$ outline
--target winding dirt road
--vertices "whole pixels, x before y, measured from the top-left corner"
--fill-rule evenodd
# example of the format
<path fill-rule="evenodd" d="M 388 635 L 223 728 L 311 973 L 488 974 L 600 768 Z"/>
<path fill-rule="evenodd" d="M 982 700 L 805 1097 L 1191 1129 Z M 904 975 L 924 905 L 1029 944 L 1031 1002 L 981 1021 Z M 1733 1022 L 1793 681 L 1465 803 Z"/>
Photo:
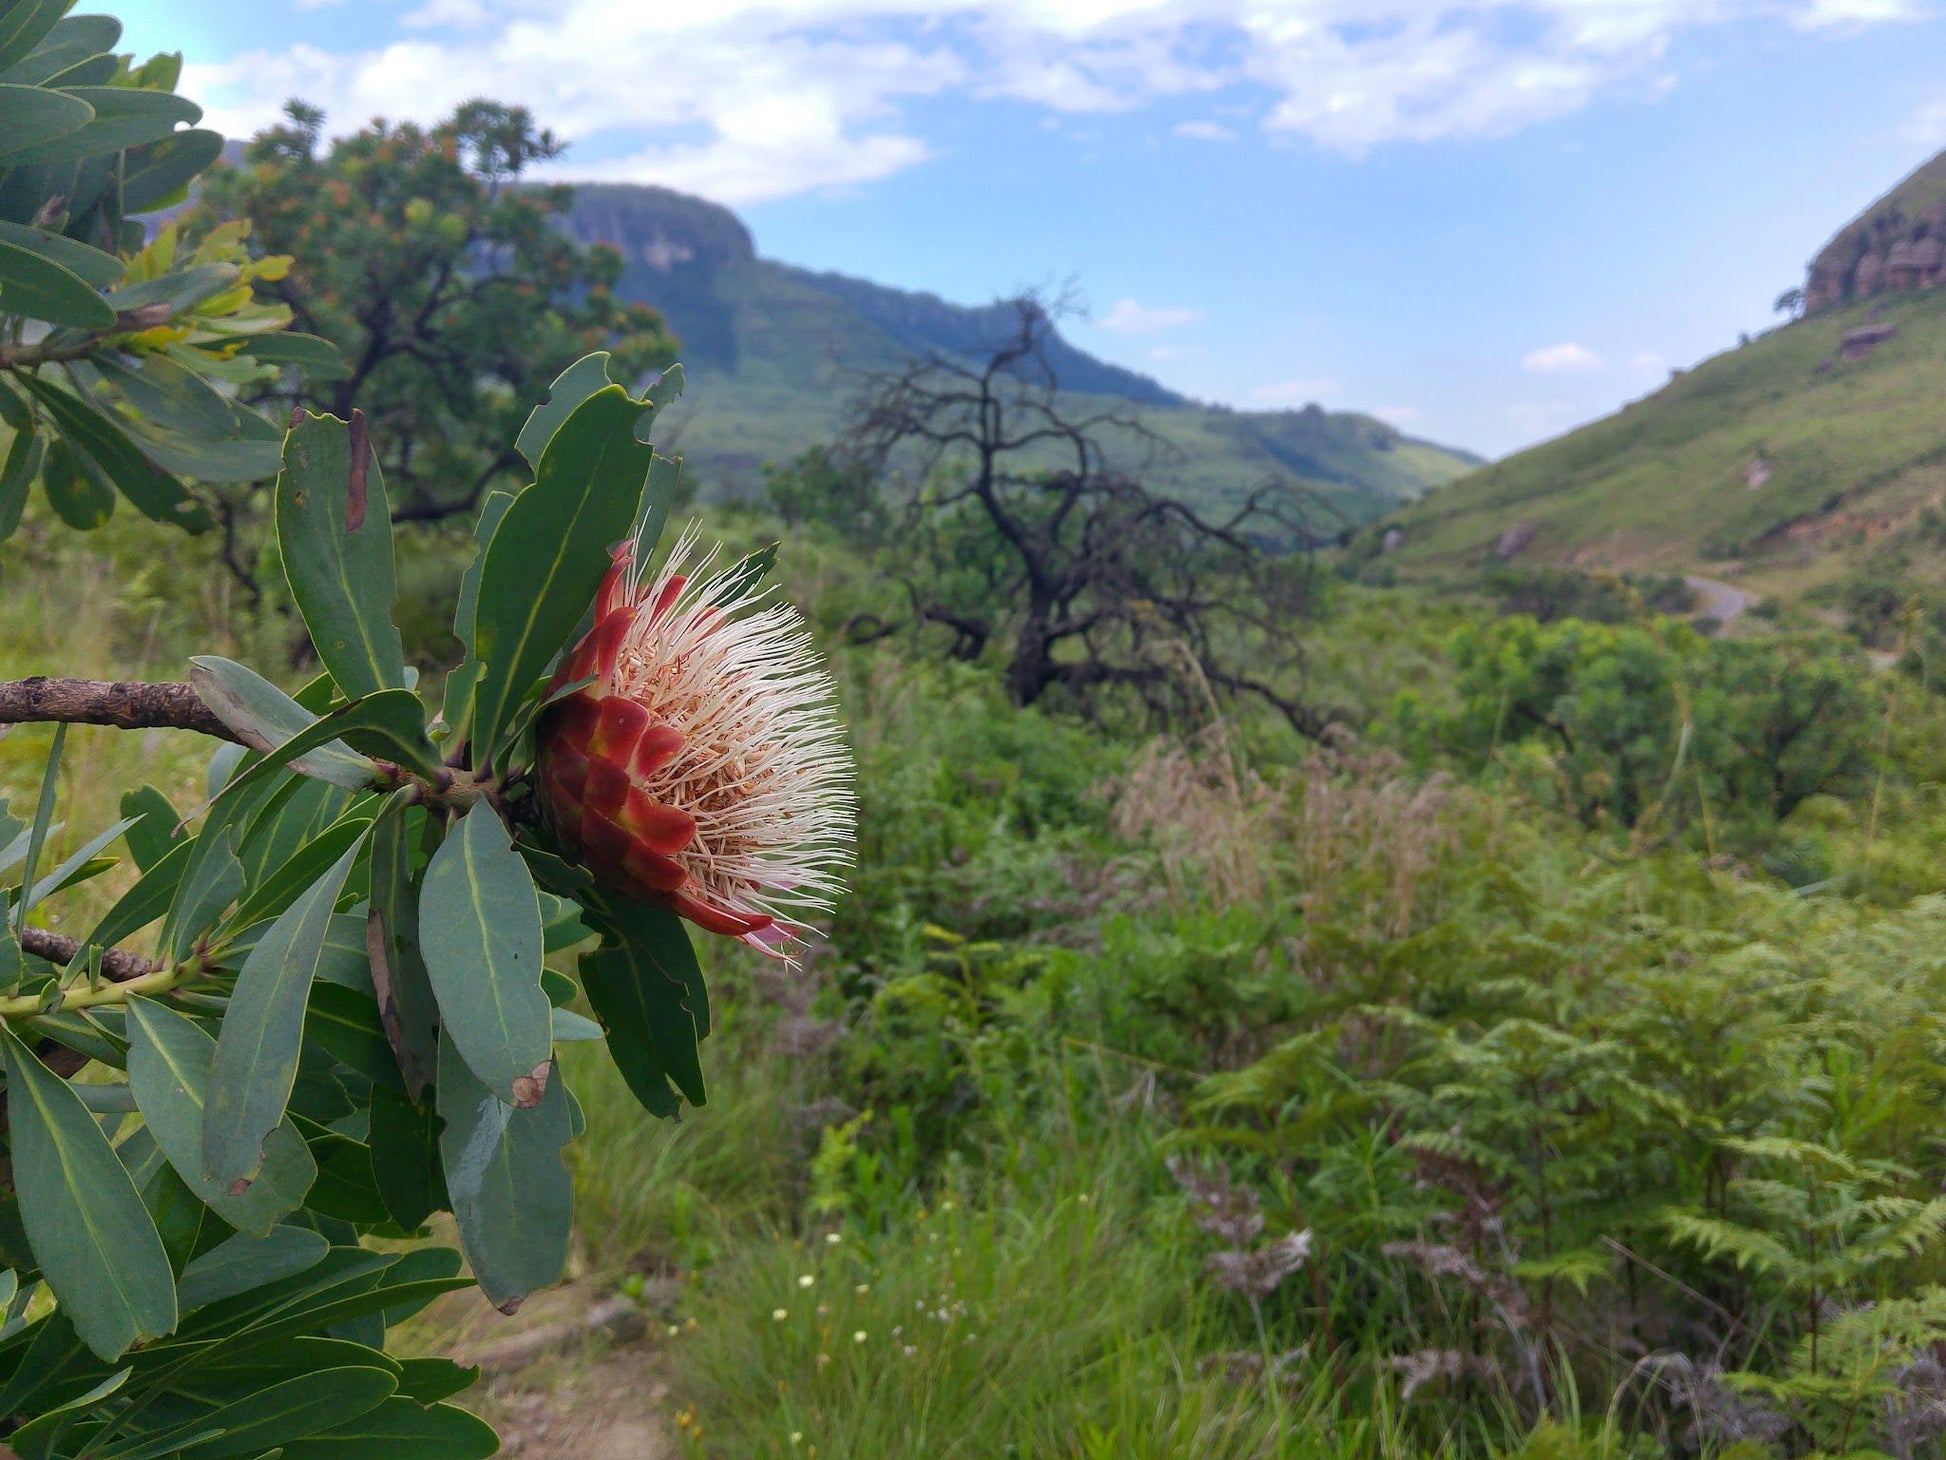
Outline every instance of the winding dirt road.
<path fill-rule="evenodd" d="M 1692 616 L 1713 618 L 1726 625 L 1748 609 L 1756 599 L 1753 594 L 1721 581 L 1685 574 L 1684 582 L 1701 599 Z"/>

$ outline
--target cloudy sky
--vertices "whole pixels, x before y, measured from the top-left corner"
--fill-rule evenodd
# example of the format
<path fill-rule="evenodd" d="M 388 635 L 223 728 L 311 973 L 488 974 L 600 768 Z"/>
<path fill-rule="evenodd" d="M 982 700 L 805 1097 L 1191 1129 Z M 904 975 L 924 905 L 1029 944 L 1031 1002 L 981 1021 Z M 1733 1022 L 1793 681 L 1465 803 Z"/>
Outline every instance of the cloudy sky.
<path fill-rule="evenodd" d="M 344 130 L 376 115 L 430 119 L 474 94 L 522 102 L 572 142 L 563 176 L 662 182 L 736 206 L 769 256 L 977 302 L 1025 286 L 1071 286 L 1090 312 L 1068 328 L 1078 343 L 1198 397 L 1256 408 L 1307 403 L 1374 411 L 1419 434 L 1497 455 L 1603 413 L 1771 320 L 1770 303 L 1835 227 L 1946 142 L 1945 0 L 707 0 L 116 0 L 132 46 L 186 51 L 185 91 L 209 107 L 211 124 L 240 135 L 272 119 L 286 96 L 314 101 Z"/>

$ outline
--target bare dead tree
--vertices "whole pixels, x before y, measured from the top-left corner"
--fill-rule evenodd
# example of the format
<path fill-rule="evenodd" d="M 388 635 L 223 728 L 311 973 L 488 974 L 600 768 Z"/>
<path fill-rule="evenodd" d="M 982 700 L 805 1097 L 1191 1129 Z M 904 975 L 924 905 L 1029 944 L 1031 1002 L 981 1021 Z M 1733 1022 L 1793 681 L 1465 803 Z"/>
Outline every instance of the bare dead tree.
<path fill-rule="evenodd" d="M 1160 717 L 1199 718 L 1214 694 L 1251 696 L 1277 709 L 1301 734 L 1316 737 L 1338 716 L 1304 701 L 1301 622 L 1313 599 L 1314 499 L 1291 482 L 1258 485 L 1228 517 L 1214 518 L 1144 485 L 1138 476 L 1170 451 L 1130 408 L 1117 404 L 1086 410 L 1061 393 L 1047 350 L 1055 322 L 1042 302 L 1017 300 L 1012 329 L 979 360 L 932 354 L 867 378 L 840 450 L 884 481 L 906 483 L 904 531 L 894 538 L 911 555 L 906 580 L 914 623 L 950 630 L 952 655 L 975 660 L 996 644 L 1006 646 L 1008 693 L 1022 707 L 1059 690 L 1086 708 L 1106 692 L 1130 693 Z"/>

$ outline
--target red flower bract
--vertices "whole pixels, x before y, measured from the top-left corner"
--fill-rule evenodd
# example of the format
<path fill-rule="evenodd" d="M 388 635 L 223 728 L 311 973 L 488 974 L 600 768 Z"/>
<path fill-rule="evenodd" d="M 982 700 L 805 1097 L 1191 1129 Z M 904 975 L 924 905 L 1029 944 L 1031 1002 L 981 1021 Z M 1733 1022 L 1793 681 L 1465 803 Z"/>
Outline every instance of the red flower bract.
<path fill-rule="evenodd" d="M 736 601 L 737 575 L 710 572 L 708 559 L 686 572 L 694 536 L 686 536 L 654 579 L 644 582 L 624 545 L 598 594 L 591 628 L 558 670 L 551 690 L 590 680 L 549 707 L 539 722 L 537 768 L 538 790 L 555 832 L 603 886 L 632 899 L 661 903 L 708 931 L 734 936 L 781 957 L 801 935 L 803 918 L 829 907 L 851 858 L 856 816 L 851 761 L 835 711 L 833 689 L 796 610 L 761 593 Z"/>

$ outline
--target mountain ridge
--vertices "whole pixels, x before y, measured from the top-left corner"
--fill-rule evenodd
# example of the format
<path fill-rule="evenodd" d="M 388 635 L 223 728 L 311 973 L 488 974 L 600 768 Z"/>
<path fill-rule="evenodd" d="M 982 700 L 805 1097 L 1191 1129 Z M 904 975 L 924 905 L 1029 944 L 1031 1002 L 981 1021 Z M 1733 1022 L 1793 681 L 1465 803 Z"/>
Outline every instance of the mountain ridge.
<path fill-rule="evenodd" d="M 1389 519 L 1390 559 L 1400 570 L 1467 571 L 1505 559 L 1581 568 L 1703 572 L 1716 576 L 1740 575 L 1759 590 L 1789 595 L 1811 591 L 1899 554 L 1926 565 L 1940 560 L 1933 521 L 1946 511 L 1946 397 L 1939 388 L 1946 341 L 1946 280 L 1868 274 L 1869 291 L 1858 288 L 1857 263 L 1888 240 L 1917 238 L 1946 204 L 1946 153 L 1940 153 L 1842 228 L 1808 266 L 1807 279 L 1828 281 L 1815 309 L 1673 375 L 1659 390 L 1609 415 L 1443 485 Z M 1830 283 L 1835 258 L 1849 259 L 1843 290 Z"/>
<path fill-rule="evenodd" d="M 581 242 L 615 246 L 626 264 L 617 292 L 659 309 L 680 338 L 691 384 L 686 401 L 672 416 L 684 456 L 712 490 L 735 493 L 755 488 L 764 462 L 782 461 L 836 434 L 864 375 L 930 352 L 970 359 L 1008 334 L 1016 315 L 1005 300 L 973 307 L 831 271 L 812 270 L 762 257 L 748 227 L 729 208 L 651 184 L 579 183 L 563 226 Z M 1049 343 L 1046 361 L 1065 392 L 1132 403 L 1177 453 L 1158 485 L 1213 507 L 1238 500 L 1261 481 L 1279 475 L 1304 482 L 1349 522 L 1364 522 L 1481 463 L 1473 454 L 1407 435 L 1375 417 L 1312 406 L 1290 411 L 1243 411 L 1197 402 L 1138 372 L 1096 358 L 1056 333 Z"/>

